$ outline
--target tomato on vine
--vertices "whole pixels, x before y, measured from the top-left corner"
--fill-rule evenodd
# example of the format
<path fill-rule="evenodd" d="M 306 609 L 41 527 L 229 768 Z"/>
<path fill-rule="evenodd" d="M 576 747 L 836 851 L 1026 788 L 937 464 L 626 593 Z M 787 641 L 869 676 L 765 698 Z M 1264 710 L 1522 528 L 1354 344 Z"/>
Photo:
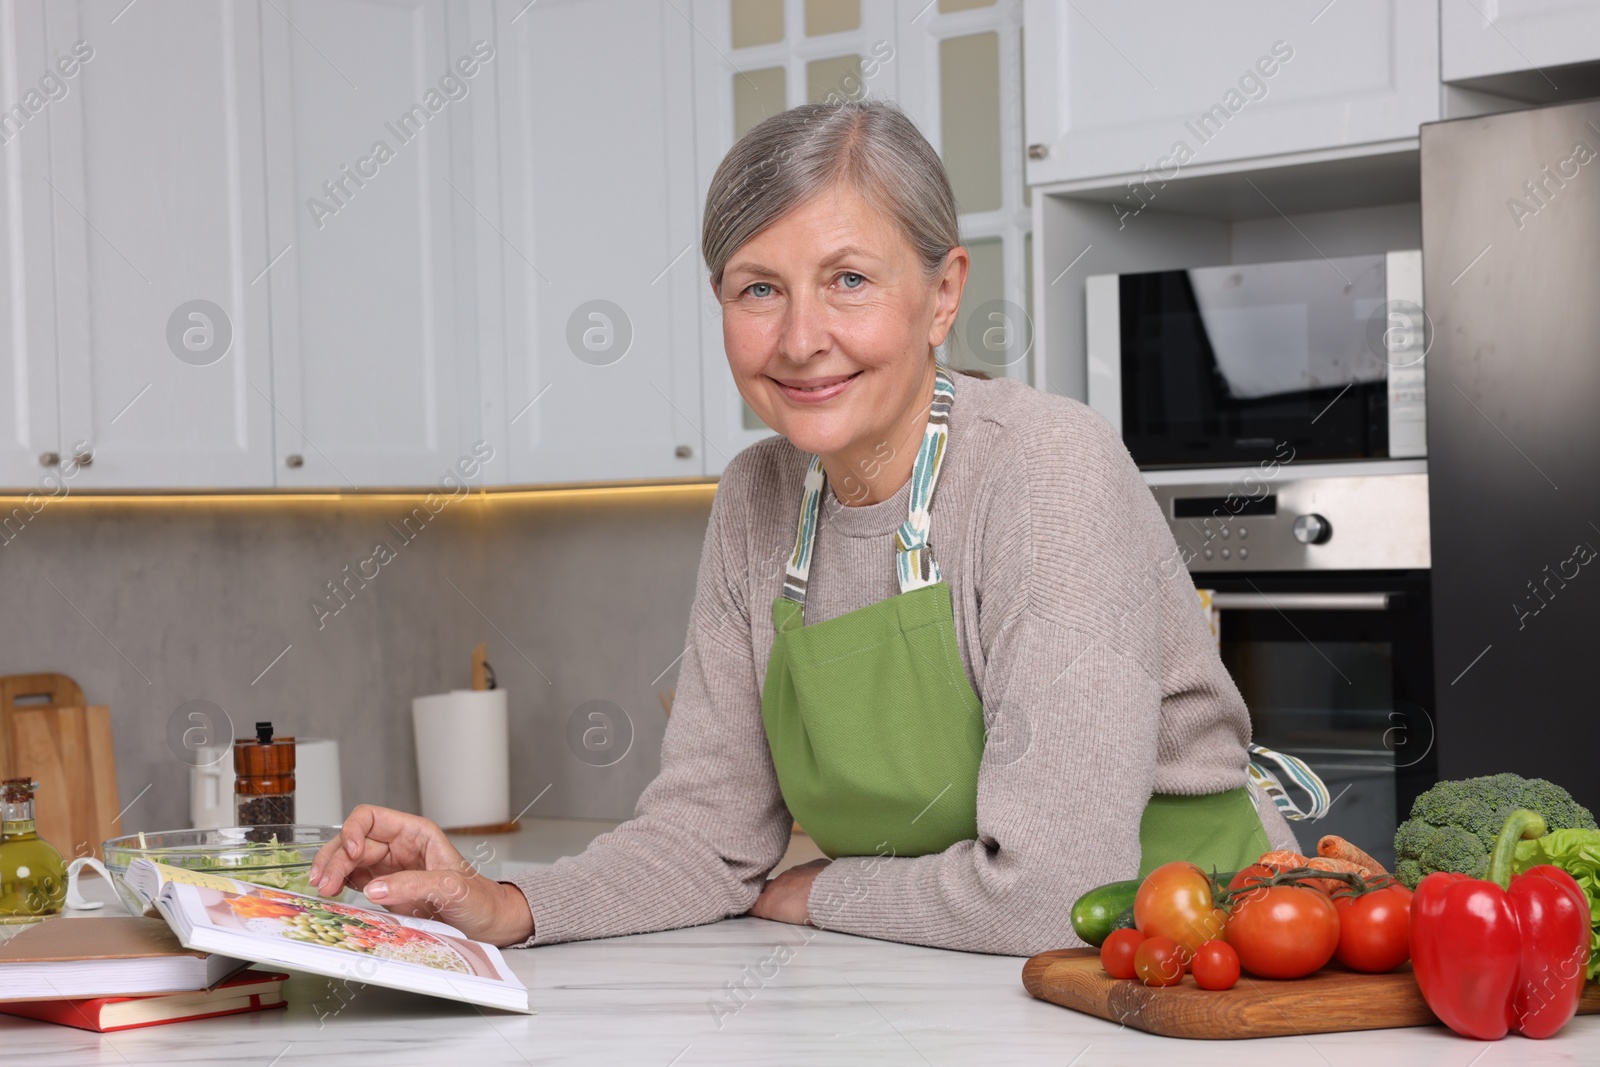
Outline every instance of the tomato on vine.
<path fill-rule="evenodd" d="M 1333 900 L 1339 919 L 1339 937 L 1335 955 L 1340 962 L 1354 970 L 1370 973 L 1382 973 L 1394 970 L 1409 958 L 1409 920 L 1412 892 L 1401 885 L 1392 885 L 1357 895 L 1337 894 Z"/>
<path fill-rule="evenodd" d="M 1249 891 L 1237 901 L 1226 924 L 1225 939 L 1235 949 L 1243 970 L 1262 978 L 1288 979 L 1307 975 L 1321 968 L 1332 958 L 1340 940 L 1340 917 L 1332 900 L 1320 890 L 1293 884 L 1280 884 Z"/>

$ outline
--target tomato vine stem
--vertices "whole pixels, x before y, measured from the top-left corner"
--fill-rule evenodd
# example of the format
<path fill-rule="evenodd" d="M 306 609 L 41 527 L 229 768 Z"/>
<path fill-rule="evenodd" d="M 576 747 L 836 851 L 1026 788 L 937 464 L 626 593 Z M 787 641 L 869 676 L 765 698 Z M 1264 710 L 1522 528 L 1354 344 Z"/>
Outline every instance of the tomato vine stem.
<path fill-rule="evenodd" d="M 1392 876 L 1385 874 L 1367 878 L 1356 872 L 1342 871 L 1331 871 L 1307 867 L 1295 867 L 1276 872 L 1269 876 L 1252 877 L 1237 887 L 1231 889 L 1214 874 L 1214 900 L 1219 906 L 1227 908 L 1238 900 L 1258 890 L 1281 885 L 1296 885 L 1311 879 L 1336 881 L 1344 883 L 1344 887 L 1331 893 L 1331 897 L 1355 897 L 1397 884 Z"/>

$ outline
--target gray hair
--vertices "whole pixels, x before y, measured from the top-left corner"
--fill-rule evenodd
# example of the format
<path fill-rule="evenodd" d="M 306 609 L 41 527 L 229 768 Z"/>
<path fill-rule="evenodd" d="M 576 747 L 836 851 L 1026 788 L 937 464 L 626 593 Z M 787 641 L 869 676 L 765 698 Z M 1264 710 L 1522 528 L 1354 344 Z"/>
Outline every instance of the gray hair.
<path fill-rule="evenodd" d="M 714 174 L 706 198 L 701 249 L 713 283 L 719 290 L 725 266 L 739 247 L 803 203 L 842 181 L 894 221 L 916 250 L 925 276 L 930 282 L 936 277 L 950 249 L 960 243 L 956 200 L 941 159 L 915 125 L 897 106 L 886 101 L 846 101 L 800 105 L 769 117 L 750 130 L 730 150 Z"/>

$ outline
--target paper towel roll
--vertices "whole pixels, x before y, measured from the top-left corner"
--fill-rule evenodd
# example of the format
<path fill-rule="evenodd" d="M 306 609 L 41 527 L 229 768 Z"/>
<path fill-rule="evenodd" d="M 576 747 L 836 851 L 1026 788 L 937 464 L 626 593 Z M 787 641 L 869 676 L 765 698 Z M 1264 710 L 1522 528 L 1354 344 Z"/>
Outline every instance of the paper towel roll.
<path fill-rule="evenodd" d="M 190 805 L 192 826 L 197 829 L 212 829 L 235 825 L 234 775 L 231 757 L 231 740 L 223 744 L 202 747 L 195 752 L 195 764 L 190 767 Z"/>
<path fill-rule="evenodd" d="M 348 813 L 343 802 L 338 740 L 298 737 L 296 744 L 296 823 L 309 825 L 340 826 Z"/>
<path fill-rule="evenodd" d="M 444 828 L 456 828 L 506 823 L 510 819 L 507 690 L 456 690 L 449 693 L 414 698 L 413 710 L 422 814 Z"/>

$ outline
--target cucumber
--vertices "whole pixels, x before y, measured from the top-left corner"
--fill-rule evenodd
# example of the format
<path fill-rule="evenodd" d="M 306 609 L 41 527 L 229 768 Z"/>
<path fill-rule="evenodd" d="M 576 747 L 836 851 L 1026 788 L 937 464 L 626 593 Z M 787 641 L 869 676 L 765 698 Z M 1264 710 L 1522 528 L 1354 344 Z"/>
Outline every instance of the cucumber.
<path fill-rule="evenodd" d="M 1114 929 L 1132 927 L 1132 908 L 1141 881 L 1132 880 L 1109 883 L 1091 890 L 1079 898 L 1072 906 L 1071 919 L 1075 932 L 1090 946 L 1099 947 Z"/>

